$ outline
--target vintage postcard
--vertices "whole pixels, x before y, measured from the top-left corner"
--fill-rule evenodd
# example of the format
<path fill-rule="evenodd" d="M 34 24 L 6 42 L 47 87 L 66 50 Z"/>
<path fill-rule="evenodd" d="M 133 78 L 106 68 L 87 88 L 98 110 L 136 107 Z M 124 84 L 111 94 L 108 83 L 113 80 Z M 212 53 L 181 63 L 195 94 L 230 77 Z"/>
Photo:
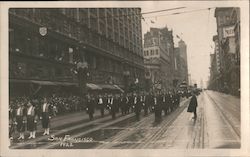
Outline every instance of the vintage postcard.
<path fill-rule="evenodd" d="M 106 1 L 63 1 L 61 2 L 6 2 L 0 3 L 1 45 L 1 98 L 1 156 L 79 156 L 83 155 L 104 156 L 250 156 L 249 117 L 249 1 Z"/>

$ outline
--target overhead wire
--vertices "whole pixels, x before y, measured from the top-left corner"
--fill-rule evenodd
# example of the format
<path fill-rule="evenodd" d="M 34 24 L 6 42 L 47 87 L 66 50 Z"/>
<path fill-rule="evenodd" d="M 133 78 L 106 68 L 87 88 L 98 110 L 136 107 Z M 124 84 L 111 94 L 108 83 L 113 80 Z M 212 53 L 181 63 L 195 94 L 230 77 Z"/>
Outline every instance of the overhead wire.
<path fill-rule="evenodd" d="M 144 15 L 144 18 L 152 18 L 166 16 L 172 15 L 176 15 L 188 13 L 196 12 L 208 10 L 215 8 L 215 7 L 211 8 L 206 8 L 193 10 L 178 12 L 168 14 L 160 15 L 145 17 Z"/>

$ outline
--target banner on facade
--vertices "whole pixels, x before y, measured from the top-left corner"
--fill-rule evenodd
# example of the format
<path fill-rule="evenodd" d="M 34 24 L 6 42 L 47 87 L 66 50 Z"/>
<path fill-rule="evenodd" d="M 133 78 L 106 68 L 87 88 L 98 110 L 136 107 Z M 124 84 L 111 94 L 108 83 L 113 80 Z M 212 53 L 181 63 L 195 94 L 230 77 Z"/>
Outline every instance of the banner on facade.
<path fill-rule="evenodd" d="M 224 38 L 231 37 L 235 35 L 234 32 L 234 26 L 227 26 L 229 27 L 224 27 L 223 30 L 223 36 Z"/>

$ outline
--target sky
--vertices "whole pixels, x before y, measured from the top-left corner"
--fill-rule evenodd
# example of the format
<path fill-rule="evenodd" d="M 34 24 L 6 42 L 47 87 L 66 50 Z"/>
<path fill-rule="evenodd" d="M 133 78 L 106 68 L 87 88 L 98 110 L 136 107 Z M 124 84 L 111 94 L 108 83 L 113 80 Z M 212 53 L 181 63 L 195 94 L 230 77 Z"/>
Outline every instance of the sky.
<path fill-rule="evenodd" d="M 203 87 L 205 87 L 209 77 L 210 57 L 210 53 L 214 53 L 214 47 L 213 36 L 217 34 L 216 21 L 214 14 L 214 9 L 207 9 L 214 6 L 198 5 L 194 5 L 179 3 L 167 5 L 168 2 L 160 3 L 153 3 L 150 5 L 146 5 L 142 6 L 142 13 L 158 10 L 168 9 L 173 8 L 184 7 L 186 8 L 175 10 L 152 14 L 147 14 L 143 15 L 145 20 L 146 21 L 142 20 L 142 28 L 143 34 L 149 31 L 150 27 L 155 27 L 159 28 L 167 26 L 168 28 L 173 30 L 173 34 L 174 38 L 175 46 L 178 46 L 179 39 L 175 36 L 177 35 L 183 40 L 184 40 L 187 46 L 188 66 L 188 71 L 191 76 L 192 84 L 197 82 L 198 86 L 201 84 L 201 79 L 203 82 Z M 168 14 L 179 12 L 195 10 L 199 10 L 204 8 L 205 10 L 198 11 L 189 13 L 185 13 L 174 15 L 170 15 Z"/>

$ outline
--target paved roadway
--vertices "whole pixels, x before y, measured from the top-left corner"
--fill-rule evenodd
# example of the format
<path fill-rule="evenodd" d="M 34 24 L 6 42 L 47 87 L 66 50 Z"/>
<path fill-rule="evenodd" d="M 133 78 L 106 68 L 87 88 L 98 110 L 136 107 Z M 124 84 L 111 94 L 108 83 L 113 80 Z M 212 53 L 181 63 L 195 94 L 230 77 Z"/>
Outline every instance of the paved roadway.
<path fill-rule="evenodd" d="M 63 124 L 54 129 L 52 128 L 53 137 L 41 136 L 41 135 L 36 139 L 18 142 L 14 141 L 10 148 L 23 148 L 52 149 L 127 149 L 145 149 L 149 148 L 158 149 L 173 149 L 214 148 L 240 148 L 240 99 L 236 97 L 212 91 L 205 91 L 198 96 L 198 105 L 197 112 L 198 116 L 197 120 L 192 120 L 193 114 L 186 112 L 189 101 L 188 99 L 182 100 L 180 107 L 168 116 L 163 116 L 162 122 L 158 123 L 154 123 L 154 115 L 152 114 L 145 117 L 143 115 L 140 121 L 136 121 L 133 113 L 125 116 L 120 115 L 116 120 L 112 120 L 110 116 L 106 116 L 103 118 L 96 117 L 96 119 L 92 121 L 83 118 L 79 121 L 75 116 L 71 115 L 67 117 L 60 118 L 56 124 L 61 123 Z M 66 124 L 67 120 L 71 123 Z"/>

